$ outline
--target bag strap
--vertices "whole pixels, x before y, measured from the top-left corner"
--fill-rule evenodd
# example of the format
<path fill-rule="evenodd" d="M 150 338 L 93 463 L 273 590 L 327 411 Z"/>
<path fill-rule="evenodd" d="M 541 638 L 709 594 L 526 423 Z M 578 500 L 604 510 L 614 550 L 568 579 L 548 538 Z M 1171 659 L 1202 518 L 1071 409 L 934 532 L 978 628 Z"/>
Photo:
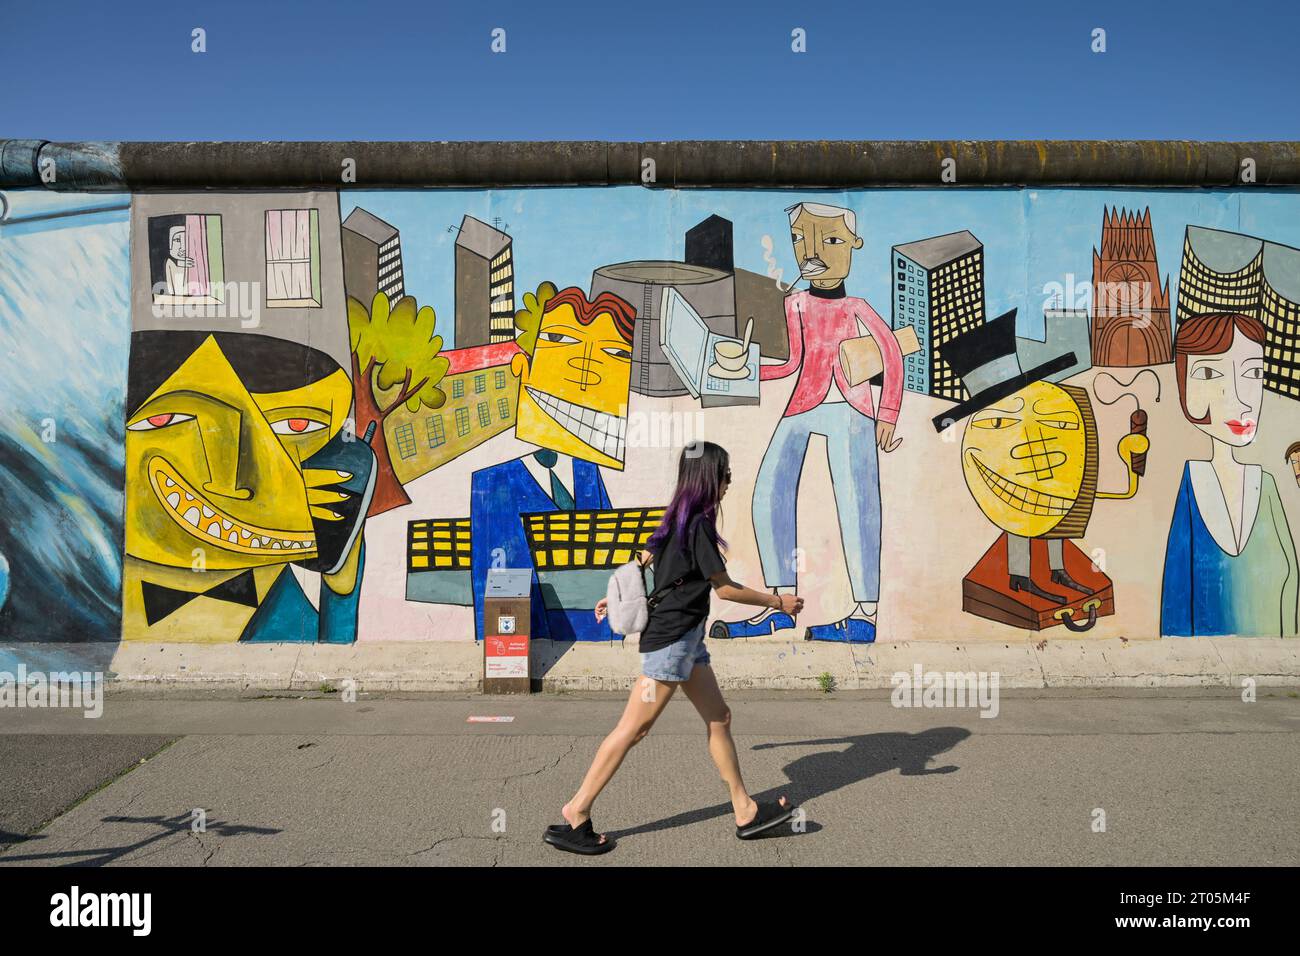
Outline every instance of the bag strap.
<path fill-rule="evenodd" d="M 687 575 L 683 575 L 669 585 L 663 588 L 656 587 L 654 594 L 647 597 L 647 608 L 652 609 L 658 605 L 667 595 L 684 583 L 687 579 Z M 643 587 L 645 586 L 645 571 L 646 565 L 640 565 Z"/>

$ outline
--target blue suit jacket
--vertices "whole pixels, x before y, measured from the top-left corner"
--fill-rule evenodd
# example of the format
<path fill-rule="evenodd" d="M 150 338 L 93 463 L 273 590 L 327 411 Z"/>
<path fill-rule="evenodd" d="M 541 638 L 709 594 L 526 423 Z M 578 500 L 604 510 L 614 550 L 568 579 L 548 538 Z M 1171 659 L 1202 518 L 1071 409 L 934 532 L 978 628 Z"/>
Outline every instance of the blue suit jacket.
<path fill-rule="evenodd" d="M 548 494 L 542 489 L 521 458 L 481 469 L 473 474 L 471 485 L 472 580 L 477 639 L 484 637 L 483 601 L 488 570 L 494 567 L 494 552 L 501 551 L 495 567 L 534 569 L 520 515 L 527 513 L 559 511 Z M 535 569 L 532 576 L 530 609 L 532 638 L 561 640 L 613 640 L 607 621 L 597 623 L 590 608 L 548 612 L 543 605 Z M 598 465 L 575 458 L 573 462 L 573 493 L 576 510 L 610 509 L 611 505 Z"/>

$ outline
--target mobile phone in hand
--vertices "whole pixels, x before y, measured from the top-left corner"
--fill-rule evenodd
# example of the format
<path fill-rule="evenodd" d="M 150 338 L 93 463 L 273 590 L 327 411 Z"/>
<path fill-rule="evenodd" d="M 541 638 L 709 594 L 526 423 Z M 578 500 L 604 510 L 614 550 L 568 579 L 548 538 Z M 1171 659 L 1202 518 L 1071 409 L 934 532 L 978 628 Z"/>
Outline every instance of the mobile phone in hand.
<path fill-rule="evenodd" d="M 361 530 L 373 496 L 376 477 L 376 458 L 371 445 L 377 424 L 372 422 L 361 440 L 346 440 L 342 430 L 317 452 L 302 463 L 304 470 L 322 470 L 340 473 L 338 482 L 320 487 L 346 495 L 343 500 L 319 506 L 341 515 L 341 519 L 329 520 L 312 515 L 317 551 L 317 557 L 296 563 L 305 568 L 325 574 L 337 573 L 345 563 Z"/>

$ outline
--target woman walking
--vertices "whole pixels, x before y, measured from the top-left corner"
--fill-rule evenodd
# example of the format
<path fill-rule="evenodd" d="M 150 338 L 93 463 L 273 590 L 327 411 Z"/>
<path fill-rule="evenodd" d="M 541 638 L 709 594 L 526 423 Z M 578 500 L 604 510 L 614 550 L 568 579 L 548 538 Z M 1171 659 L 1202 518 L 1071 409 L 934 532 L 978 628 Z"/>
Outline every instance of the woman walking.
<path fill-rule="evenodd" d="M 677 486 L 663 520 L 638 558 L 642 565 L 653 562 L 656 578 L 647 625 L 640 637 L 643 676 L 634 686 L 617 727 L 604 739 L 578 791 L 561 810 L 566 823 L 549 826 L 544 841 L 566 851 L 589 855 L 610 851 L 615 844 L 593 829 L 591 807 L 633 746 L 647 734 L 679 685 L 707 724 L 709 752 L 730 792 L 738 838 L 749 839 L 788 820 L 795 810 L 783 795 L 777 802 L 756 803 L 745 789 L 730 728 L 731 713 L 721 694 L 704 643 L 712 589 L 724 600 L 779 610 L 794 617 L 805 602 L 796 595 L 757 591 L 731 581 L 720 549 L 726 546 L 716 530 L 717 512 L 731 482 L 728 454 L 722 447 L 707 441 L 685 447 L 679 461 Z M 598 619 L 605 617 L 607 601 L 601 600 L 594 609 Z"/>

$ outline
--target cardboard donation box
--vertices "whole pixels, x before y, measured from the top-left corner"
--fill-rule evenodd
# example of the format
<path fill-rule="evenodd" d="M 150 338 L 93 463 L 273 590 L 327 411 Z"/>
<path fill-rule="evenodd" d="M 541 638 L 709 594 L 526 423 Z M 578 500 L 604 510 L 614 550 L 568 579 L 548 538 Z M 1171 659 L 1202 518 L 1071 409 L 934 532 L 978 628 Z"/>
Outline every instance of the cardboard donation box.
<path fill-rule="evenodd" d="M 530 615 L 530 590 L 532 574 L 529 569 L 492 569 L 488 571 L 484 601 L 484 656 L 483 693 L 530 693 L 529 645 L 531 628 Z"/>

